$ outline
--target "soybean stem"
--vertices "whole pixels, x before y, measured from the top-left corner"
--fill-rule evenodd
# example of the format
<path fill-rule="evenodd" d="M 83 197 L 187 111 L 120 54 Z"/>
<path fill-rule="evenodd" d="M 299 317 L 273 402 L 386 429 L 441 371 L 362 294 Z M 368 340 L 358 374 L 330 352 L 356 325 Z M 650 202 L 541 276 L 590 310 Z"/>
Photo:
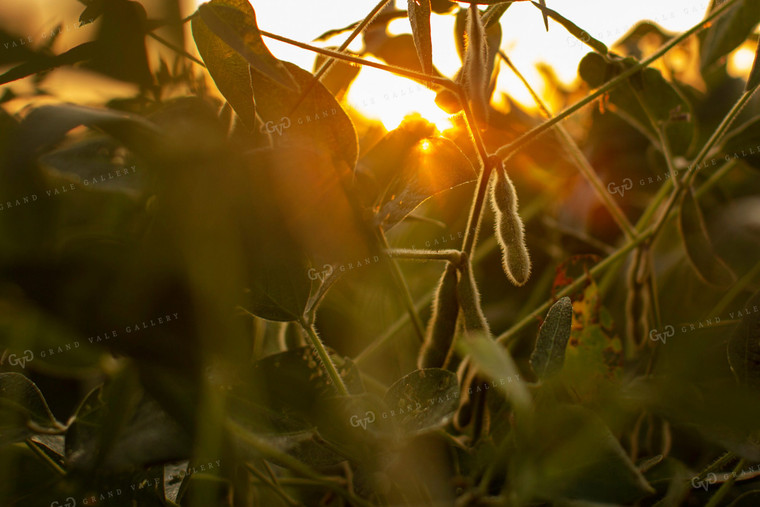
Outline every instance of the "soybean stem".
<path fill-rule="evenodd" d="M 348 391 L 325 347 L 314 328 L 313 323 L 301 319 L 300 323 L 302 327 L 306 332 L 311 344 L 316 351 L 328 375 L 339 394 L 343 396 L 349 395 Z"/>

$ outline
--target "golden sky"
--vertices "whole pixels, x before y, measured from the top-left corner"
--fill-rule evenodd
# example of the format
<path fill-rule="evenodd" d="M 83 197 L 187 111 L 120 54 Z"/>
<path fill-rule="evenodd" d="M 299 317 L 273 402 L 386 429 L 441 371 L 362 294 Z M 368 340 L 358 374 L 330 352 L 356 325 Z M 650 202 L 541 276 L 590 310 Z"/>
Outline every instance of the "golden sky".
<path fill-rule="evenodd" d="M 550 31 L 546 33 L 541 15 L 529 2 L 517 2 L 511 6 L 501 20 L 503 31 L 502 48 L 515 64 L 546 98 L 551 99 L 552 90 L 546 90 L 535 64 L 542 62 L 553 68 L 560 80 L 569 84 L 576 78 L 578 61 L 589 51 L 587 47 L 574 39 L 558 24 L 550 20 Z M 597 38 L 610 45 L 624 34 L 639 20 L 649 19 L 672 31 L 682 31 L 692 26 L 702 18 L 710 0 L 547 0 L 548 5 L 570 19 Z M 251 0 L 261 29 L 308 43 L 328 29 L 345 26 L 364 17 L 378 0 Z M 387 129 L 395 128 L 407 113 L 415 110 L 440 126 L 445 126 L 448 117 L 433 103 L 434 93 L 412 82 L 383 72 L 364 68 L 348 94 L 348 102 L 365 116 L 381 120 Z M 78 2 L 65 0 L 3 0 L 0 20 L 24 33 L 39 36 L 60 22 L 74 26 L 83 6 Z M 435 66 L 446 75 L 452 76 L 460 66 L 452 38 L 454 18 L 449 15 L 433 15 L 433 57 Z M 494 99 L 498 102 L 503 91 L 528 108 L 533 106 L 526 90 L 510 71 L 501 71 Z M 315 59 L 312 53 L 275 41 L 265 39 L 272 52 L 277 56 L 311 70 Z M 89 36 L 87 28 L 74 30 L 70 38 L 66 39 L 66 46 L 72 46 Z M 399 19 L 391 23 L 390 30 L 395 33 L 410 32 L 408 19 Z M 185 14 L 190 14 L 202 0 L 181 0 Z M 745 50 L 737 60 L 748 60 L 744 66 L 752 65 L 753 52 Z M 338 46 L 348 34 L 342 34 L 328 41 L 327 45 Z M 396 0 L 398 8 L 406 9 L 406 0 Z M 361 50 L 361 41 L 356 41 L 350 49 Z"/>

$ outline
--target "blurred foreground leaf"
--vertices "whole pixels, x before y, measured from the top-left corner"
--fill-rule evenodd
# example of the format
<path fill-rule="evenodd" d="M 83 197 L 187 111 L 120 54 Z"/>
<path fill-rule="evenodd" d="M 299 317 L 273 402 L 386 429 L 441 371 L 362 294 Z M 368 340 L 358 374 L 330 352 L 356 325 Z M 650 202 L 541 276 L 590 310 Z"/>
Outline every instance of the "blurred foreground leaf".
<path fill-rule="evenodd" d="M 538 411 L 532 427 L 522 427 L 515 439 L 516 451 L 511 458 L 512 465 L 509 472 L 510 483 L 519 496 L 525 500 L 538 499 L 556 502 L 564 500 L 576 500 L 629 505 L 654 491 L 629 458 L 620 444 L 602 420 L 590 411 L 579 406 L 562 405 L 542 406 Z"/>

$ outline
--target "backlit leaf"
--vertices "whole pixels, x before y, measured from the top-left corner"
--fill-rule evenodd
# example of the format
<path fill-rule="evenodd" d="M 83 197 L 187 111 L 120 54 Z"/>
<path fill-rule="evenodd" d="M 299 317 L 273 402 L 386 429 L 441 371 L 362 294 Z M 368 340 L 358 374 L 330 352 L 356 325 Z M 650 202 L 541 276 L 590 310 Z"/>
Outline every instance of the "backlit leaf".
<path fill-rule="evenodd" d="M 742 0 L 728 8 L 728 11 L 715 21 L 707 30 L 701 43 L 701 65 L 703 69 L 708 67 L 741 45 L 749 36 L 760 21 L 760 3 L 753 0 Z M 721 6 L 723 2 L 717 0 L 713 0 L 709 11 L 713 11 Z"/>
<path fill-rule="evenodd" d="M 335 98 L 321 83 L 317 82 L 303 101 L 296 107 L 299 96 L 298 92 L 277 86 L 275 82 L 264 74 L 251 67 L 251 77 L 255 96 L 257 100 L 257 111 L 264 123 L 262 129 L 270 134 L 275 145 L 307 146 L 326 151 L 336 160 L 341 160 L 350 168 L 355 167 L 358 156 L 358 143 L 357 134 L 352 121 Z M 305 88 L 313 81 L 314 75 L 291 63 L 283 62 L 285 68 L 300 88 Z"/>
<path fill-rule="evenodd" d="M 16 372 L 0 373 L 0 445 L 23 440 L 35 432 L 35 427 L 47 430 L 59 431 L 64 428 L 55 418 L 50 410 L 44 397 L 35 384 L 25 376 Z"/>
<path fill-rule="evenodd" d="M 630 77 L 627 83 L 617 87 L 609 92 L 608 108 L 645 135 L 655 144 L 659 144 L 659 137 L 646 110 L 650 112 L 657 127 L 663 129 L 668 139 L 672 153 L 678 155 L 686 153 L 696 137 L 696 124 L 691 104 L 681 92 L 664 78 L 659 70 L 646 68 Z M 579 75 L 593 88 L 599 87 L 636 62 L 634 58 L 630 57 L 623 59 L 614 56 L 606 57 L 596 53 L 589 53 L 581 61 L 579 67 Z M 644 100 L 646 109 L 641 105 Z"/>
<path fill-rule="evenodd" d="M 728 358 L 731 368 L 739 382 L 753 389 L 760 389 L 760 314 L 756 313 L 760 302 L 760 293 L 756 293 L 744 306 L 746 313 L 741 319 L 728 344 Z"/>
<path fill-rule="evenodd" d="M 432 196 L 476 179 L 476 174 L 470 162 L 453 142 L 445 138 L 431 137 L 420 141 L 407 153 L 400 171 L 385 191 L 374 222 L 386 229 L 391 228 L 402 220 L 423 202 Z"/>
<path fill-rule="evenodd" d="M 612 319 L 607 309 L 602 305 L 598 287 L 592 279 L 581 294 L 573 303 L 572 329 L 565 355 L 565 364 L 561 372 L 562 376 L 580 398 L 584 400 L 595 398 L 598 393 L 619 380 L 622 373 L 623 356 L 621 339 L 615 334 Z"/>
<path fill-rule="evenodd" d="M 298 89 L 297 85 L 281 62 L 271 54 L 262 39 L 256 23 L 255 12 L 248 2 L 241 2 L 237 0 L 235 2 L 225 1 L 210 2 L 199 7 L 198 13 L 209 29 L 243 57 L 252 67 L 278 84 L 289 89 Z"/>
<path fill-rule="evenodd" d="M 246 126 L 250 129 L 254 128 L 255 122 L 255 108 L 253 90 L 250 80 L 249 65 L 244 58 L 210 30 L 203 19 L 199 16 L 194 16 L 191 23 L 193 37 L 197 48 L 216 86 L 238 115 Z"/>
<path fill-rule="evenodd" d="M 428 368 L 413 371 L 396 382 L 388 389 L 384 400 L 389 410 L 394 410 L 395 421 L 406 432 L 415 434 L 441 427 L 447 424 L 459 405 L 459 388 L 456 374 L 449 371 L 437 368 Z"/>
<path fill-rule="evenodd" d="M 431 7 L 430 0 L 408 0 L 408 14 L 412 29 L 415 45 L 422 68 L 424 73 L 431 73 L 433 68 L 432 57 L 432 46 L 430 22 L 431 12 Z"/>
<path fill-rule="evenodd" d="M 535 348 L 530 358 L 531 367 L 540 379 L 546 378 L 559 371 L 564 363 L 566 346 L 571 334 L 572 314 L 572 304 L 570 298 L 564 296 L 552 306 L 539 330 L 539 334 Z"/>

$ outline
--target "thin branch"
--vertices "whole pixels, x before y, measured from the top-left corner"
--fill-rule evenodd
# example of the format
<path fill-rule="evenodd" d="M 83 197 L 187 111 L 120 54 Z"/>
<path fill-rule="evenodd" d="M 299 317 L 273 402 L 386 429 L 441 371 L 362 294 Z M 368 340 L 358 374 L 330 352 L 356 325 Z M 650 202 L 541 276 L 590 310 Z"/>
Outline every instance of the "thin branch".
<path fill-rule="evenodd" d="M 395 258 L 387 258 L 394 281 L 402 292 L 403 300 L 407 312 L 413 324 L 417 335 L 421 343 L 424 342 L 425 331 L 413 301 L 409 287 L 403 274 Z M 378 228 L 377 236 L 383 247 L 387 251 L 391 250 L 384 232 L 382 228 Z"/>
<path fill-rule="evenodd" d="M 391 249 L 386 252 L 390 257 L 413 260 L 424 261 L 434 260 L 451 262 L 453 264 L 457 265 L 461 263 L 462 259 L 462 255 L 460 251 L 451 249 L 445 250 L 430 250 L 408 249 Z"/>
<path fill-rule="evenodd" d="M 562 125 L 558 123 L 557 131 L 562 142 L 581 173 L 588 182 L 624 234 L 630 239 L 636 236 L 633 226 L 617 203 L 606 189 L 588 160 L 572 137 Z M 523 84 L 547 119 L 551 119 L 552 115 L 542 100 L 524 76 L 514 65 L 507 55 L 500 50 L 498 54 Z"/>
<path fill-rule="evenodd" d="M 742 95 L 729 112 L 723 119 L 692 163 L 684 176 L 679 188 L 670 194 L 670 198 L 664 206 L 659 218 L 652 227 L 653 231 L 653 239 L 657 236 L 667 221 L 671 211 L 685 190 L 690 188 L 699 169 L 699 167 L 704 161 L 712 149 L 716 146 L 744 108 L 753 95 L 756 89 L 743 93 Z M 671 186 L 675 184 L 672 181 L 668 180 Z M 669 184 L 665 183 L 664 187 Z"/>
<path fill-rule="evenodd" d="M 528 144 L 536 140 L 539 136 L 584 107 L 625 81 L 634 74 L 647 67 L 663 56 L 676 46 L 688 38 L 706 27 L 740 0 L 728 0 L 690 29 L 666 43 L 662 47 L 649 57 L 630 67 L 617 76 L 600 87 L 595 92 L 566 109 L 552 119 L 532 129 L 519 137 L 509 144 L 498 149 L 496 155 L 502 158 L 507 158 Z"/>
<path fill-rule="evenodd" d="M 636 238 L 596 265 L 584 275 L 578 278 L 572 283 L 556 294 L 557 299 L 571 294 L 580 288 L 589 278 L 598 274 L 622 258 L 635 248 L 641 244 L 651 236 L 651 232 L 647 232 L 640 235 Z M 512 345 L 517 333 L 532 323 L 537 322 L 537 319 L 543 316 L 556 299 L 550 299 L 502 334 L 496 340 L 507 345 Z"/>
<path fill-rule="evenodd" d="M 206 68 L 205 64 L 200 60 L 185 50 L 167 40 L 152 32 L 148 32 L 147 35 L 182 56 L 190 60 L 200 66 Z"/>
<path fill-rule="evenodd" d="M 267 486 L 285 501 L 288 505 L 293 506 L 302 505 L 287 494 L 279 485 L 274 483 L 271 479 L 267 477 L 260 471 L 250 464 L 246 463 L 245 466 L 247 470 L 261 481 L 261 483 Z"/>
<path fill-rule="evenodd" d="M 316 351 L 328 376 L 337 390 L 339 395 L 345 396 L 349 395 L 348 391 L 337 369 L 325 347 L 315 330 L 312 322 L 301 321 L 300 324 L 306 332 L 310 342 Z"/>
<path fill-rule="evenodd" d="M 425 82 L 431 82 L 444 87 L 456 93 L 459 91 L 460 87 L 448 78 L 430 75 L 391 65 L 382 64 L 332 50 L 321 48 L 290 39 L 285 37 L 262 30 L 260 32 L 263 36 L 307 50 L 343 61 L 375 68 L 415 80 Z"/>
<path fill-rule="evenodd" d="M 390 0 L 381 0 L 352 32 L 349 36 L 340 46 L 337 51 L 341 53 L 344 52 L 357 36 L 362 33 L 365 29 L 383 8 L 387 5 Z M 289 114 L 294 112 L 305 98 L 312 90 L 314 86 L 330 68 L 335 61 L 334 58 L 328 57 L 319 68 L 310 82 L 302 92 Z"/>

